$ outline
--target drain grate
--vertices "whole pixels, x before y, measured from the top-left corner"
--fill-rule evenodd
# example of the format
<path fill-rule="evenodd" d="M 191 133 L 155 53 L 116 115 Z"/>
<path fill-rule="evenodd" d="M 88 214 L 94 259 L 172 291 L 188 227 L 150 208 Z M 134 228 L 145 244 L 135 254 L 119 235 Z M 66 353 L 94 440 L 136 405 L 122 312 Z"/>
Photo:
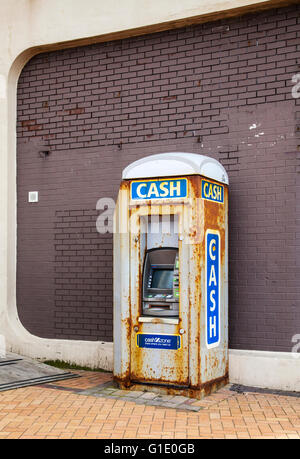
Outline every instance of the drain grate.
<path fill-rule="evenodd" d="M 280 390 L 276 390 L 264 388 L 255 387 L 249 386 L 245 386 L 237 384 L 232 384 L 230 388 L 230 391 L 236 392 L 241 394 L 248 393 L 257 393 L 264 394 L 262 393 L 284 396 L 289 396 L 293 397 L 300 398 L 300 392 L 288 391 Z"/>

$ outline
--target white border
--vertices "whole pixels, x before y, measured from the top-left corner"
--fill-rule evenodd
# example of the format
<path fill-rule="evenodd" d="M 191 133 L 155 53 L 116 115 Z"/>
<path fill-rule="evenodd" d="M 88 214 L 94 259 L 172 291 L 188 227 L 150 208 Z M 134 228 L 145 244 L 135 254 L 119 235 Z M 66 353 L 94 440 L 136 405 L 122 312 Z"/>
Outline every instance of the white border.
<path fill-rule="evenodd" d="M 233 384 L 239 384 L 247 386 L 290 391 L 296 391 L 300 392 L 300 353 L 288 352 L 252 351 L 245 350 L 229 349 L 229 381 Z"/>

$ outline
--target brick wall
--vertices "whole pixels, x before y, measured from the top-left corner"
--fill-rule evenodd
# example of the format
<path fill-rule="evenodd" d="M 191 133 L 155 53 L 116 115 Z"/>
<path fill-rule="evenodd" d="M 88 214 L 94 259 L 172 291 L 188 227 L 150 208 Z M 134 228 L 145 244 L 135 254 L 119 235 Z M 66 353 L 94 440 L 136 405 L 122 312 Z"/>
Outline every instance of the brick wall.
<path fill-rule="evenodd" d="M 106 341 L 112 341 L 112 242 L 112 234 L 101 235 L 97 232 L 95 222 L 99 213 L 94 209 L 57 211 L 55 221 L 55 290 L 54 309 L 56 337 L 66 339 L 78 339 L 79 335 L 83 339 L 102 339 Z"/>
<path fill-rule="evenodd" d="M 116 197 L 123 168 L 132 161 L 150 154 L 171 151 L 195 152 L 215 157 L 227 168 L 230 180 L 230 342 L 231 348 L 290 351 L 292 335 L 300 333 L 299 276 L 300 243 L 295 210 L 299 201 L 300 99 L 292 98 L 293 75 L 300 73 L 300 6 L 296 6 L 140 37 L 37 55 L 24 68 L 18 84 L 18 263 L 17 296 L 20 319 L 31 332 L 44 337 L 101 340 L 112 340 L 112 240 L 110 235 L 99 235 L 96 230 L 96 203 L 100 197 Z M 40 191 L 39 204 L 27 203 L 27 192 Z M 45 160 L 39 153 L 43 151 L 51 152 Z"/>

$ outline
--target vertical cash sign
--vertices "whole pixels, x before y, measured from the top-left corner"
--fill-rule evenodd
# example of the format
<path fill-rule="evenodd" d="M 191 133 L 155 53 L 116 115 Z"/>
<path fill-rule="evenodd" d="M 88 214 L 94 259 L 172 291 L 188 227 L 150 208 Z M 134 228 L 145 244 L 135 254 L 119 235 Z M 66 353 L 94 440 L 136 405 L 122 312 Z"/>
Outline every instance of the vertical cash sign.
<path fill-rule="evenodd" d="M 206 232 L 206 278 L 206 344 L 208 348 L 218 347 L 220 341 L 220 235 L 218 231 L 208 230 Z"/>

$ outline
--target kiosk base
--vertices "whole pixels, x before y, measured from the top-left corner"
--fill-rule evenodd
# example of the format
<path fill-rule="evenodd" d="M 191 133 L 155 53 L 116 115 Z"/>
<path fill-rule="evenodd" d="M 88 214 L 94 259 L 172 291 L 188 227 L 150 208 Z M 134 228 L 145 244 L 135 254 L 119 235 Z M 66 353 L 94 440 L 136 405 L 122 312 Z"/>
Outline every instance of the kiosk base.
<path fill-rule="evenodd" d="M 128 381 L 125 382 L 119 381 L 115 378 L 113 379 L 121 390 L 137 391 L 152 392 L 157 394 L 166 395 L 183 396 L 200 400 L 206 396 L 217 391 L 229 383 L 229 378 L 227 373 L 224 377 L 221 377 L 203 384 L 198 387 L 193 388 L 189 387 L 182 387 L 174 385 L 166 384 L 157 384 L 153 383 Z"/>

